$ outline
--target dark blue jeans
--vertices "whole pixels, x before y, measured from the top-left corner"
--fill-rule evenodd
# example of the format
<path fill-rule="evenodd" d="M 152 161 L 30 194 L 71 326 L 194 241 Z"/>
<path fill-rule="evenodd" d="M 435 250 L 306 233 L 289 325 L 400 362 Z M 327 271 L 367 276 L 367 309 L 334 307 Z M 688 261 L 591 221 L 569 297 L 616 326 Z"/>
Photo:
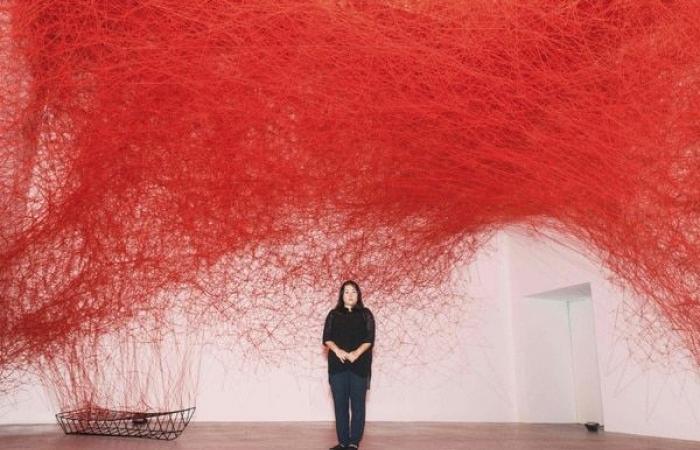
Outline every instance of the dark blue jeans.
<path fill-rule="evenodd" d="M 333 374 L 332 373 L 329 377 L 334 404 L 336 424 L 336 430 L 339 443 L 345 445 L 354 444 L 358 446 L 363 434 L 365 421 L 365 403 L 367 388 L 367 378 L 355 374 L 348 370 Z M 351 410 L 352 417 L 350 420 L 349 409 Z"/>

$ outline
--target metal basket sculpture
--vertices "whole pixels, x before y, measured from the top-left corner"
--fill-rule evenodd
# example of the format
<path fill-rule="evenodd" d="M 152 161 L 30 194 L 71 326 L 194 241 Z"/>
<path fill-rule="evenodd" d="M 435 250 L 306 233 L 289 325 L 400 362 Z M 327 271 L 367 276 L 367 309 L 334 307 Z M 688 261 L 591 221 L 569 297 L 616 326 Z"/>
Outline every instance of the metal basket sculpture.
<path fill-rule="evenodd" d="M 163 440 L 175 440 L 187 426 L 195 411 L 195 406 L 185 409 L 166 412 L 139 412 L 121 411 L 99 408 L 90 408 L 56 413 L 56 418 L 65 434 L 76 434 L 133 437 Z"/>

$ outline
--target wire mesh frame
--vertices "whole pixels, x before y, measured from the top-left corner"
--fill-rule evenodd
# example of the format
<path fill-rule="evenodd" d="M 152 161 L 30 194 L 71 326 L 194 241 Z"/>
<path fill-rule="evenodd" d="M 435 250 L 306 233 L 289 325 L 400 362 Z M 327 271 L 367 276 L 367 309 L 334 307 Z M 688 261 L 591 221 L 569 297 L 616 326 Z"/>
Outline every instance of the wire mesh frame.
<path fill-rule="evenodd" d="M 135 412 L 104 409 L 85 409 L 56 413 L 56 418 L 65 434 L 74 434 L 133 437 L 162 440 L 175 440 L 184 430 L 195 412 L 195 406 L 181 410 L 165 412 Z"/>

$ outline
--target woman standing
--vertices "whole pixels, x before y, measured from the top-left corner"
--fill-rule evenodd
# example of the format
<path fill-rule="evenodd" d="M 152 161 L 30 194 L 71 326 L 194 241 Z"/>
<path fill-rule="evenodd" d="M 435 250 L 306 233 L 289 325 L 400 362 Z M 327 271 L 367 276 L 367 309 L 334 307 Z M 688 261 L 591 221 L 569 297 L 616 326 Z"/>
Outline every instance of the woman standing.
<path fill-rule="evenodd" d="M 372 356 L 372 348 L 375 336 L 375 322 L 371 311 L 363 305 L 361 291 L 356 282 L 350 280 L 343 283 L 340 289 L 338 301 L 336 307 L 330 311 L 325 321 L 323 336 L 323 343 L 328 349 L 328 370 L 335 411 L 336 430 L 339 443 L 330 450 L 357 449 L 363 434 L 365 419 L 365 404 L 366 392 L 370 385 Z M 352 416 L 350 421 L 349 409 Z"/>

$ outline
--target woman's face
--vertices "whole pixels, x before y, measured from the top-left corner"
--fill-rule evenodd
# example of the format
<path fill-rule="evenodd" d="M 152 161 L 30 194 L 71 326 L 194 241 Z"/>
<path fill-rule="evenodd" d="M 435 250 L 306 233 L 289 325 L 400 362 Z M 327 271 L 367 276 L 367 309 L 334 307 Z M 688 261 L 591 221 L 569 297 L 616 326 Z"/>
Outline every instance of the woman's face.
<path fill-rule="evenodd" d="M 343 287 L 343 300 L 346 307 L 352 308 L 357 304 L 357 300 L 358 296 L 357 291 L 353 285 L 348 284 Z"/>

